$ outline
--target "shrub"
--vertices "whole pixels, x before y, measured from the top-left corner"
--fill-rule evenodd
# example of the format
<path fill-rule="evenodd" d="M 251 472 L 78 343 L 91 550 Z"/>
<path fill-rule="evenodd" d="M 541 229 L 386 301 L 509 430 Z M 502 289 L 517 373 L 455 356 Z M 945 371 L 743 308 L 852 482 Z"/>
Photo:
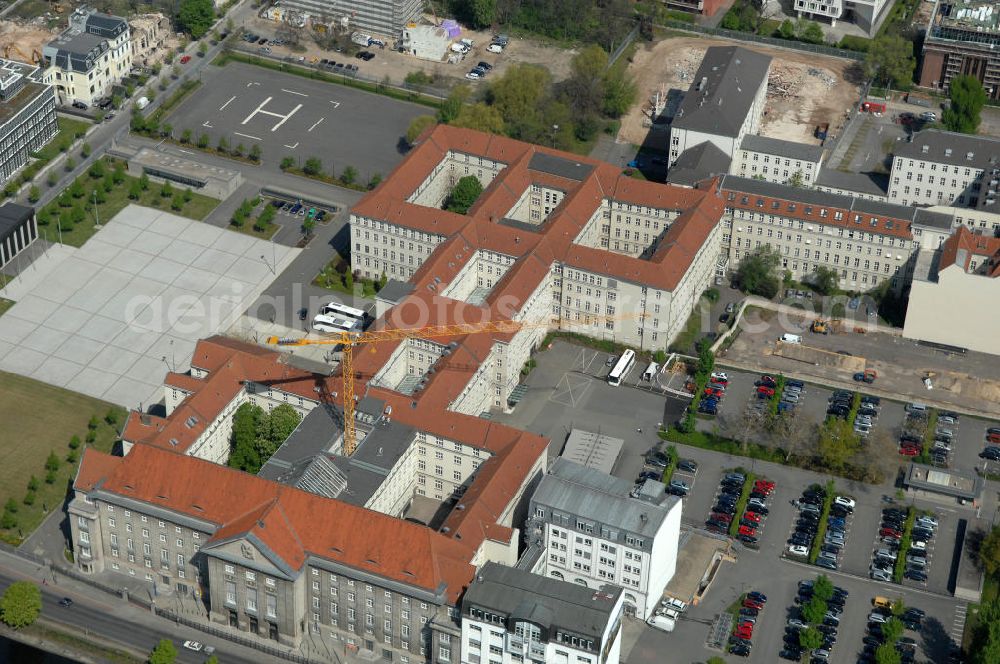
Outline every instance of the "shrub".
<path fill-rule="evenodd" d="M 96 435 L 97 437 L 96 431 L 88 431 L 86 435 L 86 441 L 89 445 L 96 441 Z"/>
<path fill-rule="evenodd" d="M 73 435 L 69 442 L 69 447 L 72 449 L 76 449 L 80 447 L 82 443 L 78 435 Z"/>
<path fill-rule="evenodd" d="M 50 485 L 54 484 L 57 478 L 57 473 L 53 470 L 49 470 L 46 474 L 45 478 L 45 482 Z"/>
<path fill-rule="evenodd" d="M 36 493 L 33 491 L 28 491 L 23 499 L 23 503 L 27 506 L 32 506 L 36 501 Z"/>
<path fill-rule="evenodd" d="M 50 471 L 54 471 L 58 470 L 60 466 L 60 462 L 54 451 L 50 453 L 47 459 L 45 465 L 46 470 Z"/>

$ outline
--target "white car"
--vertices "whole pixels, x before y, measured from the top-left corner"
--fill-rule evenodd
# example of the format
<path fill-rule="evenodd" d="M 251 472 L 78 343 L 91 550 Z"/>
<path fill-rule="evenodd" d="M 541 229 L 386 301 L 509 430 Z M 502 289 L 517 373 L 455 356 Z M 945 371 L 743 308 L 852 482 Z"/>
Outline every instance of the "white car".
<path fill-rule="evenodd" d="M 481 78 L 479 74 L 475 72 L 471 71 L 464 76 L 468 79 L 471 80 L 477 80 Z"/>
<path fill-rule="evenodd" d="M 729 379 L 727 374 L 724 372 L 715 372 L 711 374 L 712 381 L 724 381 L 728 382 Z"/>
<path fill-rule="evenodd" d="M 491 53 L 496 53 L 498 54 L 503 52 L 503 46 L 497 43 L 492 43 L 487 47 L 487 51 Z"/>
<path fill-rule="evenodd" d="M 802 545 L 790 545 L 788 548 L 788 552 L 793 555 L 800 556 L 807 556 L 809 553 L 809 549 Z"/>
<path fill-rule="evenodd" d="M 917 540 L 911 542 L 911 549 L 919 551 L 926 551 L 926 542 Z"/>
<path fill-rule="evenodd" d="M 188 640 L 183 643 L 183 647 L 190 650 L 197 652 L 203 651 L 204 646 L 200 642 Z"/>
<path fill-rule="evenodd" d="M 677 611 L 682 612 L 687 608 L 687 603 L 686 603 L 675 598 L 668 598 L 660 602 L 662 606 L 666 608 L 671 608 Z"/>
<path fill-rule="evenodd" d="M 892 581 L 891 575 L 886 571 L 877 569 L 871 571 L 870 575 L 873 580 L 888 582 Z"/>
<path fill-rule="evenodd" d="M 834 499 L 834 503 L 849 510 L 853 510 L 856 506 L 856 502 L 852 499 L 844 496 L 838 496 Z"/>
<path fill-rule="evenodd" d="M 887 617 L 881 613 L 873 612 L 869 614 L 868 619 L 869 622 L 879 623 L 881 624 L 887 622 Z"/>
<path fill-rule="evenodd" d="M 938 524 L 938 520 L 936 518 L 929 516 L 921 516 L 916 519 L 916 522 L 921 525 L 923 525 L 932 529 L 936 528 Z"/>

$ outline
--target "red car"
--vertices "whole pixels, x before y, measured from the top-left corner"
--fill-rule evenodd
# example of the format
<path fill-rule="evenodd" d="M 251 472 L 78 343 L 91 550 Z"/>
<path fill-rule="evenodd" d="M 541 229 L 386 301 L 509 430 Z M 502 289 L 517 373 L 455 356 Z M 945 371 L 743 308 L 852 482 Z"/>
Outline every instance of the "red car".
<path fill-rule="evenodd" d="M 1000 444 L 1000 434 L 991 433 L 987 435 L 987 441 L 991 443 L 995 443 Z"/>
<path fill-rule="evenodd" d="M 743 535 L 752 536 L 756 536 L 756 529 L 748 526 L 740 526 L 739 529 L 738 534 Z"/>
<path fill-rule="evenodd" d="M 734 634 L 740 638 L 748 639 L 752 638 L 753 629 L 753 625 L 750 623 L 741 623 L 735 627 Z"/>
<path fill-rule="evenodd" d="M 902 533 L 896 530 L 891 528 L 884 527 L 879 530 L 879 536 L 884 537 L 901 538 Z"/>
<path fill-rule="evenodd" d="M 773 491 L 775 487 L 775 483 L 769 481 L 759 480 L 755 482 L 754 487 L 755 490 L 768 495 Z"/>
<path fill-rule="evenodd" d="M 920 448 L 913 446 L 901 446 L 899 449 L 899 454 L 906 456 L 916 456 L 920 454 Z"/>
<path fill-rule="evenodd" d="M 720 513 L 712 513 L 710 517 L 713 521 L 714 520 L 726 523 L 730 523 L 732 520 L 732 516 L 728 514 Z"/>
<path fill-rule="evenodd" d="M 756 389 L 759 394 L 763 394 L 769 397 L 774 395 L 775 391 L 772 387 L 765 386 L 761 386 Z"/>
<path fill-rule="evenodd" d="M 181 64 L 185 64 L 189 62 L 191 60 L 191 56 L 189 55 L 185 55 L 180 58 L 180 62 Z"/>
<path fill-rule="evenodd" d="M 709 387 L 704 390 L 704 394 L 707 396 L 713 396 L 721 398 L 723 395 L 723 391 L 718 389 L 714 389 Z"/>
<path fill-rule="evenodd" d="M 761 520 L 761 516 L 756 513 L 748 511 L 744 513 L 743 518 L 754 522 L 759 524 Z"/>

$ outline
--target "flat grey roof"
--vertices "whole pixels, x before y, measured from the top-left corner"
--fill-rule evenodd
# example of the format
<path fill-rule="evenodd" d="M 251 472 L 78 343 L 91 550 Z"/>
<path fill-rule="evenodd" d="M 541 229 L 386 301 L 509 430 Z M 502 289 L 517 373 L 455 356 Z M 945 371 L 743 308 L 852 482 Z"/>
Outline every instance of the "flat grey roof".
<path fill-rule="evenodd" d="M 30 219 L 34 213 L 34 208 L 25 206 L 10 202 L 6 202 L 3 206 L 0 206 L 0 240 L 5 239 Z"/>
<path fill-rule="evenodd" d="M 487 562 L 478 572 L 463 598 L 463 613 L 467 614 L 471 607 L 491 610 L 509 617 L 507 627 L 512 631 L 511 621 L 526 620 L 537 624 L 548 632 L 548 639 L 553 640 L 555 629 L 593 638 L 596 650 L 600 651 L 601 639 L 623 592 L 622 588 L 607 583 L 597 591 L 577 584 L 542 576 L 493 562 Z"/>
<path fill-rule="evenodd" d="M 561 157 L 541 152 L 534 152 L 528 164 L 529 169 L 578 181 L 584 180 L 594 168 L 592 164 L 580 163 Z"/>
<path fill-rule="evenodd" d="M 873 173 L 862 173 L 844 172 L 833 168 L 821 167 L 815 182 L 816 186 L 823 186 L 850 191 L 885 197 L 888 192 L 888 175 Z"/>
<path fill-rule="evenodd" d="M 561 457 L 590 468 L 609 474 L 611 473 L 624 444 L 623 439 L 577 429 L 573 429 L 570 433 L 563 450 Z"/>
<path fill-rule="evenodd" d="M 824 150 L 822 146 L 801 143 L 755 135 L 747 134 L 742 140 L 740 148 L 746 150 L 774 155 L 804 161 L 817 162 L 821 160 Z"/>
<path fill-rule="evenodd" d="M 682 152 L 668 171 L 666 181 L 671 184 L 693 187 L 699 182 L 714 175 L 724 174 L 728 173 L 732 159 L 710 141 L 705 141 Z"/>
<path fill-rule="evenodd" d="M 1000 160 L 1000 139 L 979 135 L 969 135 L 932 129 L 928 129 L 912 134 L 912 141 L 902 141 L 897 144 L 894 156 L 929 161 L 973 168 L 984 168 L 986 164 Z"/>
<path fill-rule="evenodd" d="M 409 283 L 396 280 L 389 280 L 383 288 L 378 293 L 376 297 L 383 300 L 394 303 L 398 303 L 411 294 L 414 290 L 414 286 Z"/>
<path fill-rule="evenodd" d="M 954 469 L 941 469 L 914 463 L 910 463 L 905 482 L 909 488 L 927 491 L 969 500 L 976 500 L 982 492 L 983 480 L 973 471 Z"/>
<path fill-rule="evenodd" d="M 715 135 L 736 137 L 750 110 L 755 94 L 767 77 L 772 57 L 738 46 L 708 47 L 693 82 L 680 105 L 671 126 Z"/>
<path fill-rule="evenodd" d="M 381 485 L 392 468 L 414 440 L 415 430 L 399 423 L 382 419 L 369 427 L 359 423 L 356 429 L 359 440 L 358 446 L 351 458 L 333 454 L 330 451 L 338 447 L 343 434 L 341 412 L 328 404 L 322 404 L 308 413 L 295 430 L 261 469 L 257 476 L 298 487 L 311 492 L 363 506 Z M 359 405 L 359 413 L 370 407 L 381 412 L 378 399 L 363 399 Z"/>
<path fill-rule="evenodd" d="M 952 214 L 936 211 L 929 210 L 924 208 L 918 208 L 915 213 L 913 223 L 925 227 L 936 228 L 942 230 L 951 230 L 954 226 L 954 218 Z"/>
<path fill-rule="evenodd" d="M 604 524 L 613 525 L 636 534 L 651 537 L 656 534 L 667 515 L 679 499 L 670 495 L 659 505 L 630 497 L 633 484 L 562 458 L 557 458 L 541 481 L 532 498 L 532 503 L 538 503 L 555 510 Z"/>

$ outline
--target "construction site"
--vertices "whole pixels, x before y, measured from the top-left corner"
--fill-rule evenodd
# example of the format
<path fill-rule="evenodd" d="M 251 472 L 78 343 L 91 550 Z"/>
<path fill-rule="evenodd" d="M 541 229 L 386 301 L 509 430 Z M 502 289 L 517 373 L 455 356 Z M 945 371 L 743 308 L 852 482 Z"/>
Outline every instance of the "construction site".
<path fill-rule="evenodd" d="M 41 53 L 44 46 L 58 35 L 58 29 L 49 30 L 46 20 L 36 19 L 31 21 L 11 20 L 0 20 L 0 51 L 4 58 L 36 64 L 41 61 Z"/>
<path fill-rule="evenodd" d="M 818 143 L 812 134 L 816 126 L 829 122 L 832 134 L 838 135 L 859 92 L 858 84 L 854 82 L 856 63 L 814 54 L 800 53 L 757 45 L 743 45 L 773 57 L 768 84 L 767 102 L 761 134 L 765 136 L 804 143 Z M 665 147 L 669 121 L 691 83 L 708 47 L 732 45 L 729 41 L 691 36 L 675 36 L 647 45 L 634 54 L 629 70 L 637 85 L 641 100 L 623 117 L 618 139 L 623 142 L 654 147 L 660 134 Z"/>

